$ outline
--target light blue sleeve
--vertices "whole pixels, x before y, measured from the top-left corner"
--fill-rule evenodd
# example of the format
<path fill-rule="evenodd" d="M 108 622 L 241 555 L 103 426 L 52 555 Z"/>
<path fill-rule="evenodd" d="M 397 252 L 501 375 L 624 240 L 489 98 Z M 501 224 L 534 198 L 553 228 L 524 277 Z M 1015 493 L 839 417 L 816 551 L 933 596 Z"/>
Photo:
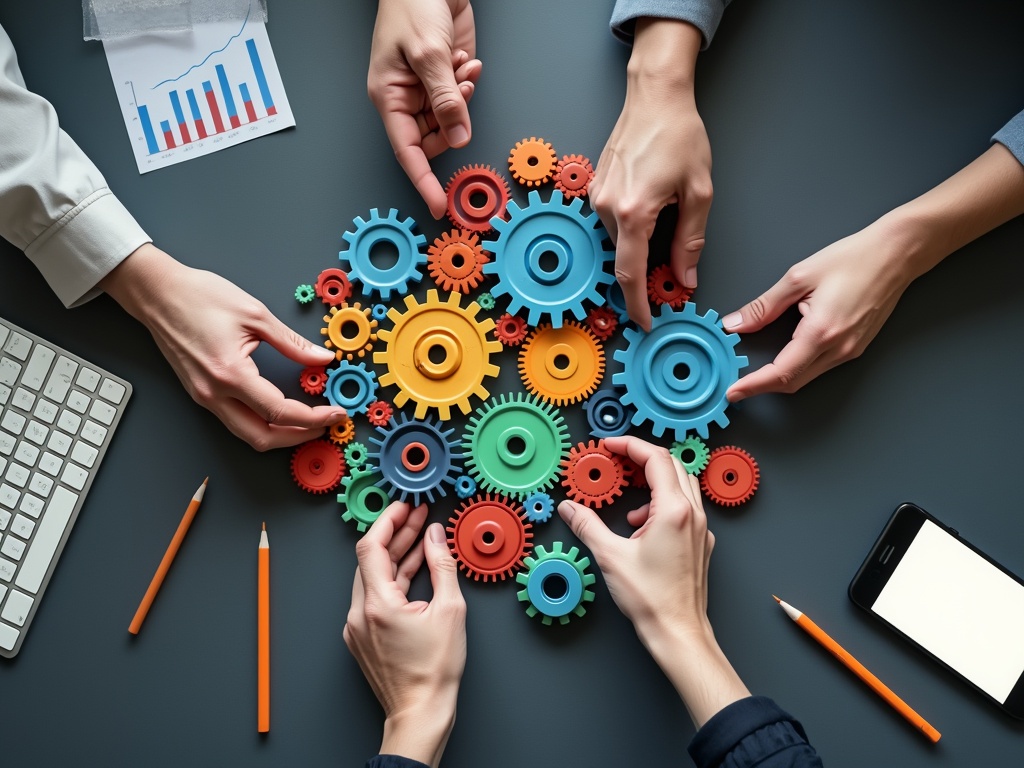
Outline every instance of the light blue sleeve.
<path fill-rule="evenodd" d="M 707 48 L 721 20 L 724 10 L 731 0 L 616 0 L 610 24 L 613 34 L 619 39 L 628 44 L 632 44 L 636 19 L 643 17 L 653 17 L 677 19 L 691 23 L 701 31 L 703 38 L 702 48 Z"/>
<path fill-rule="evenodd" d="M 1018 161 L 1024 164 L 1024 111 L 1021 111 L 992 137 L 992 141 L 1001 143 L 1015 156 Z"/>

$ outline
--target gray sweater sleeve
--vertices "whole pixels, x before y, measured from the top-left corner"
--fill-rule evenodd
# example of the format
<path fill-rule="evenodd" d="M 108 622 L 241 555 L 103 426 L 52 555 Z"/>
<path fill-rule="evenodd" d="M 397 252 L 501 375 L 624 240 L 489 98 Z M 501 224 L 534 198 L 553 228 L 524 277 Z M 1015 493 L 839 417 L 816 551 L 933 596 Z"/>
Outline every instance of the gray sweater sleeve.
<path fill-rule="evenodd" d="M 677 19 L 691 23 L 701 31 L 703 38 L 702 48 L 707 48 L 721 20 L 725 8 L 731 0 L 616 0 L 610 24 L 613 34 L 619 39 L 628 44 L 632 44 L 636 19 L 643 17 L 653 17 Z"/>
<path fill-rule="evenodd" d="M 1024 111 L 1021 111 L 992 137 L 992 141 L 1001 143 L 1015 156 L 1018 161 L 1024 164 Z"/>

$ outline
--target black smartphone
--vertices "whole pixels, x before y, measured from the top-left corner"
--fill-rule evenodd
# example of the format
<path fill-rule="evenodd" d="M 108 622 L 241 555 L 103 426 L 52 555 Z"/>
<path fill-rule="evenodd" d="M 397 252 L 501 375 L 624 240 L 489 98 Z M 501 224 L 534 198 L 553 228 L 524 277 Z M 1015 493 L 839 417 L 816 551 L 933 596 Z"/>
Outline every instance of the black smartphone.
<path fill-rule="evenodd" d="M 987 696 L 1013 717 L 1024 720 L 1024 582 L 914 503 L 905 503 L 897 507 L 848 588 L 851 600 Z"/>

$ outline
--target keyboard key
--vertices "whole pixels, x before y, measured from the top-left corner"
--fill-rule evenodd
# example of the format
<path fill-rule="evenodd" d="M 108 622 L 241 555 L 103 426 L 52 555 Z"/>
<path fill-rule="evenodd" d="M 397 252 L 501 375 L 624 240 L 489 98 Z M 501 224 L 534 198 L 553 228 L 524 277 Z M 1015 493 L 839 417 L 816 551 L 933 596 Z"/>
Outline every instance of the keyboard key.
<path fill-rule="evenodd" d="M 4 405 L 9 401 L 10 397 L 11 391 L 10 387 L 4 384 L 0 384 L 0 405 Z"/>
<path fill-rule="evenodd" d="M 15 437 L 5 431 L 0 430 L 0 454 L 9 456 L 13 453 L 16 443 Z"/>
<path fill-rule="evenodd" d="M 12 623 L 20 627 L 24 625 L 32 606 L 35 603 L 33 598 L 17 590 L 12 590 L 8 597 L 2 613 L 0 613 L 0 618 Z"/>
<path fill-rule="evenodd" d="M 20 442 L 14 457 L 14 458 L 28 466 L 34 466 L 36 460 L 39 454 L 39 449 L 27 442 Z"/>
<path fill-rule="evenodd" d="M 8 587 L 0 583 L 0 604 L 2 604 L 5 597 L 8 591 Z"/>
<path fill-rule="evenodd" d="M 83 442 L 79 442 L 74 445 L 71 456 L 73 460 L 88 468 L 92 467 L 98 455 L 98 451 Z M 42 463 L 39 465 L 42 467 Z"/>
<path fill-rule="evenodd" d="M 18 514 L 15 518 L 13 523 L 10 528 L 11 532 L 23 539 L 28 540 L 31 536 L 35 526 L 35 523 L 24 515 Z"/>
<path fill-rule="evenodd" d="M 49 377 L 44 392 L 45 396 L 58 403 L 62 403 L 70 388 L 74 374 L 79 364 L 64 356 L 59 356 Z"/>
<path fill-rule="evenodd" d="M 35 401 L 35 395 L 23 387 L 18 387 L 11 401 L 12 405 L 26 412 L 30 412 Z"/>
<path fill-rule="evenodd" d="M 10 333 L 10 328 L 0 321 L 0 347 L 1 349 Z"/>
<path fill-rule="evenodd" d="M 37 445 L 43 445 L 49 433 L 49 429 L 43 424 L 35 420 L 29 422 L 25 432 L 25 437 Z"/>
<path fill-rule="evenodd" d="M 13 536 L 7 535 L 0 546 L 0 553 L 15 561 L 21 560 L 23 554 L 27 546 L 25 542 L 20 540 Z"/>
<path fill-rule="evenodd" d="M 71 446 L 73 439 L 68 435 L 58 430 L 52 430 L 47 446 L 49 449 L 62 456 L 66 456 Z"/>
<path fill-rule="evenodd" d="M 88 396 L 83 393 L 76 390 L 72 390 L 68 397 L 67 404 L 71 409 L 81 414 L 84 414 L 88 408 L 91 400 Z"/>
<path fill-rule="evenodd" d="M 7 342 L 3 348 L 4 352 L 22 361 L 26 361 L 32 346 L 32 341 L 27 337 L 21 334 L 16 331 L 12 331 Z"/>
<path fill-rule="evenodd" d="M 7 481 L 20 488 L 24 488 L 30 474 L 30 470 L 23 466 L 15 462 L 11 462 L 4 476 Z"/>
<path fill-rule="evenodd" d="M 21 495 L 20 491 L 6 483 L 0 484 L 0 515 L 3 515 L 2 507 L 6 507 L 12 510 L 16 508 Z M 0 524 L 0 531 L 5 527 L 5 523 Z M 3 518 L 0 518 L 1 523 Z"/>
<path fill-rule="evenodd" d="M 29 486 L 29 490 L 44 497 L 49 495 L 50 491 L 53 487 L 54 481 L 42 474 L 37 472 L 32 475 L 32 480 Z"/>
<path fill-rule="evenodd" d="M 116 409 L 100 400 L 94 401 L 89 413 L 90 416 L 108 427 L 112 423 L 116 414 Z"/>
<path fill-rule="evenodd" d="M 74 464 L 68 463 L 60 479 L 64 483 L 80 491 L 84 486 L 88 478 L 88 472 Z"/>
<path fill-rule="evenodd" d="M 90 420 L 87 420 L 82 430 L 81 437 L 97 446 L 101 446 L 107 434 L 107 429 Z"/>
<path fill-rule="evenodd" d="M 11 513 L 4 509 L 0 507 L 0 531 L 5 530 L 11 518 Z"/>
<path fill-rule="evenodd" d="M 0 624 L 0 648 L 9 651 L 13 649 L 20 635 L 20 631 L 6 624 Z"/>
<path fill-rule="evenodd" d="M 100 379 L 100 374 L 93 370 L 84 366 L 80 371 L 76 380 L 76 385 L 90 392 L 95 392 Z"/>
<path fill-rule="evenodd" d="M 126 392 L 126 388 L 118 382 L 108 379 L 104 379 L 99 391 L 99 395 L 103 398 L 115 404 L 120 404 Z"/>
<path fill-rule="evenodd" d="M 58 427 L 72 435 L 77 434 L 82 421 L 81 417 L 67 410 L 62 412 L 57 424 Z"/>
<path fill-rule="evenodd" d="M 20 504 L 19 509 L 34 518 L 38 518 L 44 507 L 44 502 L 37 497 L 29 493 L 25 493 Z"/>
<path fill-rule="evenodd" d="M 0 384 L 11 386 L 17 383 L 20 375 L 22 366 L 11 358 L 3 357 L 0 361 Z"/>
<path fill-rule="evenodd" d="M 44 398 L 40 398 L 33 413 L 32 414 L 47 424 L 52 425 L 55 421 L 59 411 L 59 407 L 51 401 Z"/>
<path fill-rule="evenodd" d="M 0 422 L 0 427 L 14 435 L 20 435 L 23 428 L 28 419 L 12 411 L 7 411 Z"/>
<path fill-rule="evenodd" d="M 4 558 L 0 557 L 0 580 L 10 583 L 14 577 L 15 572 L 17 568 L 16 564 Z"/>
<path fill-rule="evenodd" d="M 60 470 L 63 464 L 63 460 L 49 451 L 45 451 L 39 463 L 38 468 L 49 475 L 56 477 Z M 95 450 L 81 444 L 75 446 L 76 451 L 80 446 L 95 453 Z M 75 458 L 73 453 L 72 458 L 87 466 L 91 466 L 91 464 L 87 464 L 79 459 Z"/>
<path fill-rule="evenodd" d="M 22 377 L 22 383 L 26 386 L 37 392 L 41 390 L 56 354 L 54 350 L 42 344 L 36 343 Z"/>
<path fill-rule="evenodd" d="M 32 544 L 17 576 L 15 583 L 19 588 L 31 593 L 37 593 L 77 503 L 79 496 L 58 485 L 48 507 L 37 529 Z"/>

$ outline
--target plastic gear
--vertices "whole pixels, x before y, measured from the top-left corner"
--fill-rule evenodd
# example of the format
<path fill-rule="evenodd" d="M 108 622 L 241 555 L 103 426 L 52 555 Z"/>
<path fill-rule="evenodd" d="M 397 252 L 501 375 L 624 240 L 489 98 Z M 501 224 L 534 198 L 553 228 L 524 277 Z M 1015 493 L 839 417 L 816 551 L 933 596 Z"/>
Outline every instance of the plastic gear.
<path fill-rule="evenodd" d="M 405 414 L 399 414 L 398 419 L 392 419 L 386 426 L 377 428 L 377 434 L 370 437 L 369 466 L 380 472 L 383 478 L 381 484 L 391 497 L 403 501 L 410 500 L 415 507 L 424 500 L 433 503 L 437 494 L 442 497 L 447 495 L 443 483 L 453 484 L 463 455 L 454 436 L 454 429 L 443 429 L 440 424 L 429 420 L 412 420 Z"/>
<path fill-rule="evenodd" d="M 555 407 L 521 393 L 507 396 L 503 394 L 489 401 L 470 417 L 462 445 L 466 455 L 466 467 L 482 489 L 504 493 L 516 499 L 521 499 L 532 492 L 550 489 L 556 480 L 562 460 L 567 456 L 570 443 L 567 425 Z"/>
<path fill-rule="evenodd" d="M 692 297 L 692 289 L 686 287 L 677 280 L 669 265 L 662 264 L 653 268 L 648 275 L 647 284 L 648 296 L 652 302 L 659 305 L 666 304 L 675 308 L 679 308 Z"/>
<path fill-rule="evenodd" d="M 715 503 L 722 506 L 736 506 L 749 500 L 758 488 L 760 475 L 758 464 L 751 455 L 742 449 L 732 446 L 719 447 L 711 452 L 707 465 L 699 477 L 702 491 Z"/>
<path fill-rule="evenodd" d="M 428 248 L 427 261 L 428 272 L 440 288 L 446 291 L 456 291 L 464 294 L 477 287 L 483 279 L 483 265 L 489 261 L 489 257 L 481 246 L 479 236 L 473 232 L 456 229 L 451 232 L 442 233 Z"/>
<path fill-rule="evenodd" d="M 619 324 L 616 312 L 608 307 L 594 307 L 587 315 L 587 325 L 592 334 L 599 340 L 605 341 L 611 337 L 614 333 Z"/>
<path fill-rule="evenodd" d="M 519 354 L 519 372 L 527 390 L 548 402 L 560 406 L 578 402 L 595 391 L 604 374 L 605 366 L 604 352 L 600 344 L 586 328 L 577 323 L 571 321 L 559 328 L 544 325 L 536 328 L 524 344 Z"/>
<path fill-rule="evenodd" d="M 374 370 L 368 370 L 365 363 L 354 364 L 346 360 L 342 360 L 338 366 L 328 372 L 325 394 L 331 404 L 345 408 L 350 413 L 365 413 L 370 402 L 374 401 L 377 384 Z M 350 382 L 355 384 L 356 392 L 352 395 L 345 394 Z"/>
<path fill-rule="evenodd" d="M 373 362 L 388 365 L 388 372 L 380 377 L 381 386 L 396 385 L 399 390 L 394 399 L 395 405 L 400 408 L 411 399 L 415 404 L 415 418 L 424 418 L 429 408 L 436 408 L 441 420 L 451 419 L 451 406 L 457 406 L 465 415 L 471 411 L 470 397 L 487 398 L 488 392 L 483 383 L 484 377 L 497 377 L 499 370 L 490 357 L 502 349 L 501 344 L 488 338 L 495 325 L 492 319 L 477 319 L 479 307 L 472 302 L 466 307 L 460 306 L 461 295 L 452 292 L 446 301 L 441 301 L 436 290 L 428 290 L 426 301 L 420 305 L 413 296 L 406 296 L 404 314 L 394 307 L 388 311 L 394 328 L 379 331 L 378 338 L 386 344 L 385 349 L 374 353 Z M 443 359 L 436 363 L 435 349 L 443 354 Z"/>
<path fill-rule="evenodd" d="M 376 330 L 378 322 L 370 317 L 370 307 L 364 308 L 356 301 L 353 305 L 332 306 L 329 313 L 322 318 L 327 325 L 320 330 L 321 335 L 327 337 L 324 343 L 325 347 L 335 350 L 336 360 L 346 359 L 351 360 L 355 357 L 363 357 L 372 347 L 377 338 Z"/>
<path fill-rule="evenodd" d="M 370 424 L 377 427 L 385 426 L 391 418 L 393 414 L 392 406 L 388 403 L 382 400 L 378 400 L 368 405 L 366 413 L 367 419 Z"/>
<path fill-rule="evenodd" d="M 614 352 L 614 359 L 624 367 L 612 376 L 613 384 L 626 388 L 621 401 L 637 408 L 632 420 L 636 426 L 650 420 L 652 433 L 658 438 L 671 428 L 679 440 L 685 439 L 687 430 L 694 430 L 705 439 L 709 437 L 709 423 L 715 422 L 722 427 L 728 426 L 726 391 L 738 378 L 738 371 L 748 364 L 747 358 L 734 353 L 740 336 L 726 333 L 719 324 L 717 313 L 712 309 L 700 317 L 693 302 L 687 302 L 679 311 L 663 305 L 653 319 L 651 331 L 646 334 L 628 327 L 624 332 L 628 347 Z"/>
<path fill-rule="evenodd" d="M 371 317 L 378 322 L 382 321 L 387 318 L 388 308 L 386 304 L 373 304 L 371 310 Z"/>
<path fill-rule="evenodd" d="M 377 485 L 381 480 L 380 474 L 366 467 L 354 469 L 342 481 L 342 492 L 337 495 L 337 502 L 345 507 L 342 517 L 346 522 L 354 521 L 359 532 L 365 532 L 380 515 L 389 504 L 390 500 L 387 493 Z"/>
<path fill-rule="evenodd" d="M 491 581 L 503 580 L 513 575 L 521 566 L 532 545 L 532 525 L 501 496 L 487 494 L 468 501 L 451 516 L 447 529 L 449 546 L 457 560 L 459 569 L 476 580 Z"/>
<path fill-rule="evenodd" d="M 637 463 L 628 456 L 620 454 L 619 459 L 623 466 L 625 474 L 631 487 L 642 489 L 650 488 L 644 471 Z"/>
<path fill-rule="evenodd" d="M 355 435 L 355 424 L 351 418 L 345 418 L 345 419 L 330 426 L 327 434 L 330 441 L 337 445 L 344 445 L 352 441 Z"/>
<path fill-rule="evenodd" d="M 589 300 L 597 305 L 604 304 L 599 287 L 612 283 L 614 278 L 603 269 L 614 259 L 614 252 L 604 247 L 608 236 L 595 211 L 585 215 L 581 212 L 583 200 L 578 197 L 565 204 L 563 194 L 555 189 L 546 203 L 534 189 L 528 196 L 528 206 L 521 208 L 511 201 L 508 206 L 508 221 L 495 220 L 496 240 L 484 242 L 484 247 L 494 254 L 494 260 L 484 266 L 484 274 L 496 274 L 499 280 L 492 290 L 494 296 L 506 295 L 510 297 L 508 312 L 515 314 L 525 307 L 528 311 L 527 323 L 535 327 L 547 316 L 554 327 L 560 327 L 567 312 L 579 320 L 585 319 L 584 302 Z"/>
<path fill-rule="evenodd" d="M 591 563 L 588 557 L 577 558 L 579 554 L 578 548 L 573 546 L 565 553 L 562 542 L 555 541 L 549 553 L 542 544 L 536 547 L 533 555 L 526 557 L 524 563 L 527 570 L 516 575 L 517 582 L 525 587 L 516 594 L 520 601 L 529 603 L 525 611 L 531 618 L 540 614 L 543 625 L 551 625 L 556 618 L 561 625 L 569 623 L 572 615 L 582 617 L 586 612 L 585 603 L 594 601 L 594 593 L 590 588 L 595 582 L 594 574 L 586 572 Z"/>
<path fill-rule="evenodd" d="M 496 217 L 504 218 L 507 204 L 510 198 L 510 190 L 507 180 L 498 172 L 489 166 L 481 165 L 471 165 L 461 169 L 452 176 L 445 189 L 448 202 L 448 217 L 456 227 L 475 232 L 489 232 L 492 228 L 492 219 Z"/>
<path fill-rule="evenodd" d="M 346 469 L 341 451 L 334 445 L 326 440 L 319 439 L 300 444 L 293 453 L 291 460 L 291 470 L 294 481 L 305 491 L 315 494 L 323 494 L 337 487 Z"/>
<path fill-rule="evenodd" d="M 355 230 L 345 232 L 342 237 L 348 245 L 348 249 L 339 253 L 339 258 L 350 263 L 349 278 L 362 284 L 364 294 L 379 295 L 386 301 L 394 291 L 403 295 L 408 289 L 409 282 L 419 282 L 422 278 L 421 266 L 426 262 L 426 255 L 421 249 L 426 243 L 426 238 L 414 232 L 415 222 L 411 217 L 400 221 L 397 209 L 390 209 L 386 217 L 381 217 L 376 209 L 371 209 L 369 221 L 357 216 L 354 220 Z M 376 267 L 371 258 L 375 247 L 381 243 L 390 243 L 397 251 L 397 261 L 391 268 L 383 269 Z"/>
<path fill-rule="evenodd" d="M 352 286 L 346 272 L 338 268 L 330 268 L 324 270 L 320 273 L 314 286 L 315 295 L 321 298 L 324 304 L 331 306 L 339 306 L 348 300 L 352 292 Z"/>
<path fill-rule="evenodd" d="M 682 441 L 675 441 L 670 448 L 670 453 L 681 462 L 689 475 L 699 475 L 707 466 L 710 454 L 709 450 L 703 441 L 695 436 L 689 436 Z"/>
<path fill-rule="evenodd" d="M 596 509 L 613 502 L 616 497 L 621 496 L 626 482 L 624 468 L 617 455 L 605 448 L 602 441 L 591 440 L 588 444 L 581 443 L 571 450 L 568 457 L 563 461 L 564 477 L 562 484 L 566 489 L 566 495 L 573 500 Z"/>
<path fill-rule="evenodd" d="M 460 475 L 456 480 L 454 485 L 456 494 L 460 499 L 466 499 L 474 495 L 477 491 L 477 485 L 475 480 L 469 475 Z"/>
<path fill-rule="evenodd" d="M 347 467 L 351 470 L 363 468 L 366 463 L 368 455 L 368 450 L 366 445 L 360 442 L 356 441 L 348 444 L 343 450 L 343 454 Z"/>
<path fill-rule="evenodd" d="M 517 142 L 510 152 L 508 160 L 509 169 L 515 181 L 529 187 L 538 186 L 550 180 L 556 168 L 557 162 L 557 156 L 551 144 L 534 136 Z"/>
<path fill-rule="evenodd" d="M 507 346 L 517 346 L 525 339 L 528 334 L 528 325 L 524 319 L 515 315 L 505 313 L 497 321 L 494 333 L 496 338 L 503 344 Z"/>
<path fill-rule="evenodd" d="M 554 508 L 554 501 L 549 494 L 542 492 L 536 492 L 527 496 L 523 502 L 526 519 L 533 523 L 541 523 L 546 522 L 551 518 Z"/>
<path fill-rule="evenodd" d="M 612 390 L 606 389 L 594 392 L 583 406 L 590 429 L 590 433 L 593 437 L 600 438 L 620 436 L 627 432 L 631 423 L 632 409 L 622 404 L 619 393 Z"/>
<path fill-rule="evenodd" d="M 614 279 L 607 287 L 605 293 L 605 302 L 607 307 L 616 313 L 620 324 L 625 324 L 630 320 L 626 306 L 624 294 L 621 285 Z"/>
<path fill-rule="evenodd" d="M 325 390 L 327 379 L 327 375 L 325 367 L 321 366 L 311 366 L 303 369 L 300 375 L 299 383 L 303 390 L 310 395 L 322 395 Z"/>
<path fill-rule="evenodd" d="M 556 188 L 563 192 L 566 197 L 580 197 L 586 195 L 594 174 L 594 170 L 591 161 L 583 155 L 565 155 L 558 162 L 553 176 Z"/>
<path fill-rule="evenodd" d="M 496 305 L 496 301 L 493 295 L 489 292 L 484 292 L 479 294 L 476 300 L 479 307 L 485 311 L 490 311 L 494 309 Z"/>
<path fill-rule="evenodd" d="M 316 293 L 314 287 L 309 284 L 302 284 L 297 286 L 294 292 L 295 299 L 300 303 L 305 305 L 311 303 L 316 297 Z"/>

